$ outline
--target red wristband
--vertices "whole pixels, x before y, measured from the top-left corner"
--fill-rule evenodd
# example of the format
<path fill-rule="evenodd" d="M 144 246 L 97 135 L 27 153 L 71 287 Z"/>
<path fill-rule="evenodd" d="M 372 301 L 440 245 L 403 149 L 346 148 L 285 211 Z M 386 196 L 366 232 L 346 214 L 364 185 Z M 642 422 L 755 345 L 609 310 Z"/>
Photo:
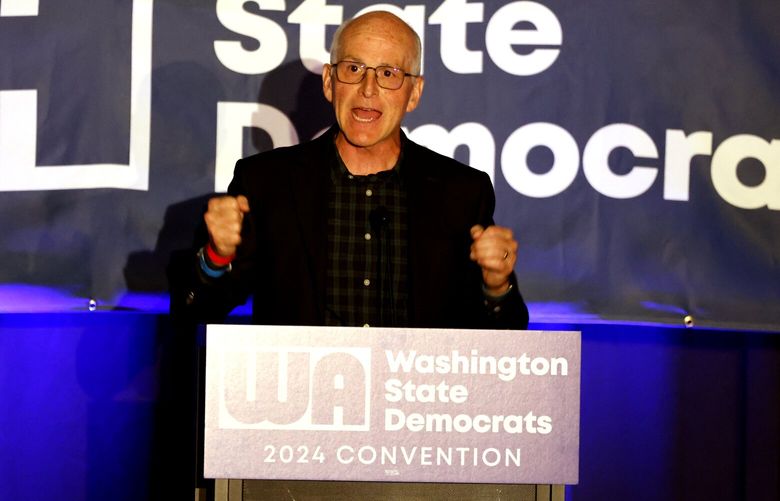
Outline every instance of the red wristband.
<path fill-rule="evenodd" d="M 213 247 L 210 241 L 206 246 L 206 254 L 209 261 L 213 264 L 218 267 L 224 267 L 230 264 L 235 258 L 235 254 L 225 257 L 219 255 Z"/>

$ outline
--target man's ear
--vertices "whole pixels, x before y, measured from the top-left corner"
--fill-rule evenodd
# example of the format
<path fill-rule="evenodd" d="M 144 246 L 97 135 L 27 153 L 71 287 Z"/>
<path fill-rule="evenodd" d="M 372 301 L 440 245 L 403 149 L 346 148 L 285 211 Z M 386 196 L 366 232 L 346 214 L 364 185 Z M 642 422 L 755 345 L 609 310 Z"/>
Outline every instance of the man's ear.
<path fill-rule="evenodd" d="M 323 93 L 328 102 L 332 102 L 333 95 L 332 82 L 332 66 L 326 63 L 323 67 L 322 77 L 323 85 Z"/>
<path fill-rule="evenodd" d="M 410 112 L 414 110 L 418 105 L 423 91 L 424 85 L 424 79 L 423 75 L 418 77 L 413 77 L 414 80 L 412 89 L 409 100 L 406 107 L 406 112 Z"/>

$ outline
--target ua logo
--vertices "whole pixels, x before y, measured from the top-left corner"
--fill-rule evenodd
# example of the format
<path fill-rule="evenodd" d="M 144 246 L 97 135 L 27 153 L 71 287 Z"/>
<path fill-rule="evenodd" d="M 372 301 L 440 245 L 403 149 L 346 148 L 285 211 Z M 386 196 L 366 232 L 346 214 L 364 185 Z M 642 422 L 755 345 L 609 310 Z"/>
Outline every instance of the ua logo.
<path fill-rule="evenodd" d="M 368 429 L 369 399 L 370 350 L 364 348 L 340 349 L 306 348 L 292 348 L 250 352 L 225 352 L 223 357 L 220 428 L 249 428 L 262 429 L 359 431 Z"/>

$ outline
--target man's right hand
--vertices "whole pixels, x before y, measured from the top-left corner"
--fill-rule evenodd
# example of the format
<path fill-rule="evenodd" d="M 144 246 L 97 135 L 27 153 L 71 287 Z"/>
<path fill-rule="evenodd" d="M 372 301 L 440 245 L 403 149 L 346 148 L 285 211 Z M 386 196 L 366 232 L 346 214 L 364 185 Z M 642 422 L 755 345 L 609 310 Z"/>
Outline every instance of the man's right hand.
<path fill-rule="evenodd" d="M 215 197 L 209 200 L 207 211 L 204 216 L 213 250 L 223 257 L 233 256 L 241 242 L 241 232 L 244 215 L 249 212 L 250 208 L 247 198 L 243 194 L 236 197 L 228 196 Z"/>

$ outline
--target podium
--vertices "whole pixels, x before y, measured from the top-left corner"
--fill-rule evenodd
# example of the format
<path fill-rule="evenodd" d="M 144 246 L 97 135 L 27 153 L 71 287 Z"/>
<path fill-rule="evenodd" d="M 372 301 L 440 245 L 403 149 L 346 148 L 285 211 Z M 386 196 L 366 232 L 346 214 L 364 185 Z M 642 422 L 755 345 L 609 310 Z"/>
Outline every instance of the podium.
<path fill-rule="evenodd" d="M 214 480 L 214 499 L 221 501 L 288 500 L 496 500 L 563 501 L 565 484 L 578 483 L 579 423 L 580 336 L 578 332 L 505 331 L 222 325 L 207 326 L 203 475 Z"/>

